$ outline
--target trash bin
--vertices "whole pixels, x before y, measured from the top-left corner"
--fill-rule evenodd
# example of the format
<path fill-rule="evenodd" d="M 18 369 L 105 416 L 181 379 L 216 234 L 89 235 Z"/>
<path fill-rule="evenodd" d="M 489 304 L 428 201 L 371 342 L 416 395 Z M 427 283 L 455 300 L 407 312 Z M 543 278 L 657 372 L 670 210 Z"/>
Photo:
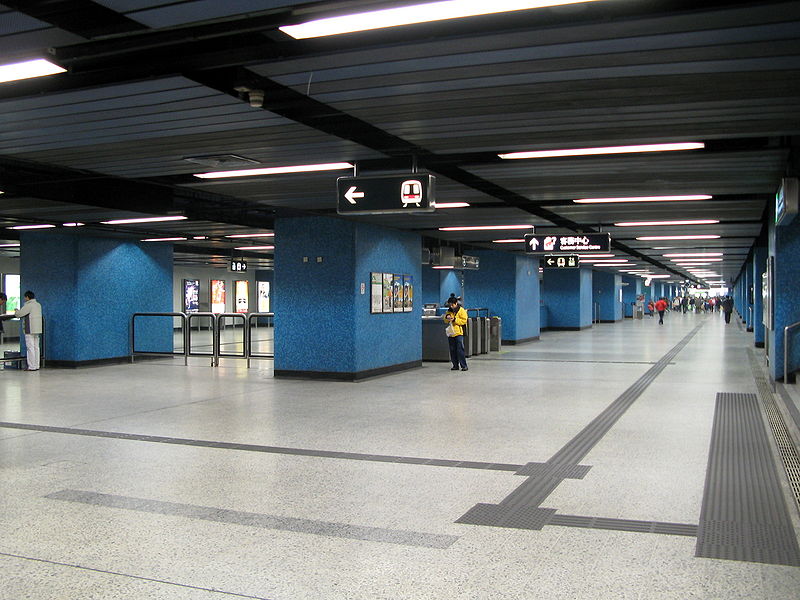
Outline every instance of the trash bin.
<path fill-rule="evenodd" d="M 502 321 L 501 317 L 495 316 L 489 319 L 490 343 L 489 345 L 490 351 L 500 351 L 502 344 Z"/>

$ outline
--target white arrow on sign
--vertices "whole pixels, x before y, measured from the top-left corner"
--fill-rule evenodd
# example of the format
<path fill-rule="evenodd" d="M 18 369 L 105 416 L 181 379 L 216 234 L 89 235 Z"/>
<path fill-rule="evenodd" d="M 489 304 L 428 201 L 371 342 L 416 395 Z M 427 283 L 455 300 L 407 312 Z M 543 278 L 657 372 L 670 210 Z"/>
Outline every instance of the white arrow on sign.
<path fill-rule="evenodd" d="M 548 265 L 552 265 L 554 263 L 553 259 L 549 258 L 548 257 L 547 263 Z"/>
<path fill-rule="evenodd" d="M 538 240 L 535 238 L 531 238 L 531 241 L 530 239 L 529 244 L 532 250 L 536 250 L 539 244 Z"/>
<path fill-rule="evenodd" d="M 356 204 L 356 199 L 364 198 L 365 195 L 364 192 L 357 192 L 357 186 L 351 186 L 343 196 L 352 204 Z"/>

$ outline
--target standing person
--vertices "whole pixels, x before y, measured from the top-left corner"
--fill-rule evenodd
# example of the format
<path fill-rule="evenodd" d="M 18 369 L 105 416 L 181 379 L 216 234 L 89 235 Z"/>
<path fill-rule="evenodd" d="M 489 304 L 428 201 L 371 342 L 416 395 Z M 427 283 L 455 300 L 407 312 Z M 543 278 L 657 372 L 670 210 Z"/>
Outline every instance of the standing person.
<path fill-rule="evenodd" d="M 468 319 L 465 309 L 459 305 L 458 299 L 453 295 L 446 301 L 448 308 L 444 315 L 444 321 L 448 323 L 448 331 L 452 326 L 452 330 L 448 332 L 449 349 L 452 366 L 451 370 L 456 370 L 467 371 L 468 369 L 465 354 L 463 338 L 463 328 L 466 324 Z"/>
<path fill-rule="evenodd" d="M 24 317 L 24 325 L 27 365 L 27 371 L 38 371 L 40 359 L 40 338 L 42 331 L 42 314 L 41 305 L 36 301 L 34 293 L 29 290 L 24 293 L 25 304 L 21 308 L 15 311 L 15 317 Z"/>
<path fill-rule="evenodd" d="M 730 296 L 726 296 L 721 303 L 721 307 L 724 314 L 725 321 L 726 325 L 730 323 L 731 314 L 733 309 L 733 301 Z"/>
<path fill-rule="evenodd" d="M 683 314 L 686 314 L 688 310 L 689 304 L 689 300 L 688 296 L 683 296 L 682 300 L 681 301 L 681 306 Z"/>
<path fill-rule="evenodd" d="M 651 299 L 648 303 L 647 307 L 648 311 L 650 317 L 654 317 L 654 311 L 655 305 L 654 303 Z"/>
<path fill-rule="evenodd" d="M 655 304 L 655 308 L 659 315 L 659 324 L 663 326 L 663 321 L 664 313 L 667 307 L 667 302 L 662 296 Z"/>
<path fill-rule="evenodd" d="M 7 297 L 6 293 L 0 292 L 0 335 L 2 335 L 4 331 L 3 325 L 3 321 L 2 317 L 4 316 L 6 311 Z"/>

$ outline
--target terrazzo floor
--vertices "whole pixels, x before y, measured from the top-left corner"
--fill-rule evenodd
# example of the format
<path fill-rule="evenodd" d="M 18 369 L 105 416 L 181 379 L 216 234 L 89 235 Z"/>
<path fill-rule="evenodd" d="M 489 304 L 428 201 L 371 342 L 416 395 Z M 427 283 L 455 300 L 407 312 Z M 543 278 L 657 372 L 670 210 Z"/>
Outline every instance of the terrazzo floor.
<path fill-rule="evenodd" d="M 421 368 L 354 384 L 272 379 L 271 361 L 255 361 L 249 371 L 241 360 L 225 359 L 214 369 L 205 358 L 155 360 L 78 370 L 0 371 L 0 599 L 332 599 L 700 599 L 799 600 L 800 567 L 695 557 L 696 537 L 551 525 L 530 529 L 455 523 L 476 504 L 499 504 L 525 481 L 515 471 L 528 463 L 546 463 L 688 335 L 699 329 L 579 461 L 587 469 L 582 479 L 564 478 L 541 504 L 557 514 L 698 525 L 703 496 L 717 392 L 757 393 L 748 355 L 753 339 L 735 321 L 726 327 L 721 315 L 668 314 L 662 327 L 653 318 L 598 325 L 580 332 L 543 332 L 541 340 L 470 359 L 469 372 L 451 372 L 447 363 L 427 363 Z M 786 499 L 796 528 L 800 520 L 796 503 Z"/>

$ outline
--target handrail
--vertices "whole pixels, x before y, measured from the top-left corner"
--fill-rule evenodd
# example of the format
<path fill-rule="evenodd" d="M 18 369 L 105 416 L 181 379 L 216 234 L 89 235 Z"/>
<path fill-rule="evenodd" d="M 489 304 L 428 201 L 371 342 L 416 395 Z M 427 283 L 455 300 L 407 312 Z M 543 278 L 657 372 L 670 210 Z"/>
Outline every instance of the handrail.
<path fill-rule="evenodd" d="M 219 334 L 216 325 L 216 313 L 210 312 L 196 312 L 188 313 L 187 323 L 186 350 L 188 356 L 212 356 L 212 367 L 216 363 L 216 358 L 214 350 L 216 346 L 215 342 Z M 211 327 L 212 333 L 212 353 L 192 352 L 192 345 L 191 338 L 192 334 L 191 329 L 191 321 L 195 318 L 210 318 L 212 323 Z"/>
<path fill-rule="evenodd" d="M 783 338 L 784 346 L 784 384 L 788 384 L 788 359 L 789 351 L 788 353 L 789 343 L 789 334 L 790 330 L 800 325 L 800 321 L 799 321 L 785 327 L 784 328 L 784 340 Z"/>
<path fill-rule="evenodd" d="M 274 359 L 274 345 L 272 354 L 254 354 L 252 348 L 252 332 L 251 334 L 252 319 L 257 318 L 270 318 L 274 319 L 274 313 L 270 312 L 266 313 L 257 313 L 248 313 L 247 318 L 247 330 L 248 332 L 246 353 L 247 355 L 247 366 L 249 369 L 251 359 Z M 273 328 L 274 326 L 274 320 L 273 322 Z"/>
<path fill-rule="evenodd" d="M 219 366 L 219 357 L 242 358 L 247 358 L 248 342 L 249 337 L 248 332 L 246 313 L 216 313 L 216 325 L 215 329 L 217 333 L 214 345 L 214 356 L 215 366 Z M 241 354 L 223 354 L 221 350 L 221 336 L 219 333 L 221 321 L 226 318 L 241 318 L 243 322 L 243 346 Z"/>
<path fill-rule="evenodd" d="M 479 317 L 481 311 L 486 311 L 486 315 L 488 318 L 489 314 L 489 308 L 485 308 L 481 307 L 483 308 L 469 308 L 465 309 L 468 315 L 469 316 L 471 312 L 474 312 L 476 317 Z"/>
<path fill-rule="evenodd" d="M 133 313 L 131 320 L 130 334 L 131 348 L 131 352 L 130 359 L 133 364 L 135 355 L 143 355 L 172 356 L 184 354 L 185 365 L 188 365 L 188 334 L 187 327 L 188 319 L 186 314 L 182 312 L 155 312 L 153 313 Z M 153 317 L 155 316 L 170 317 L 181 317 L 181 323 L 182 331 L 184 338 L 184 348 L 182 352 L 174 352 L 169 353 L 161 352 L 147 352 L 149 351 L 136 352 L 135 347 L 135 318 L 145 316 Z"/>

